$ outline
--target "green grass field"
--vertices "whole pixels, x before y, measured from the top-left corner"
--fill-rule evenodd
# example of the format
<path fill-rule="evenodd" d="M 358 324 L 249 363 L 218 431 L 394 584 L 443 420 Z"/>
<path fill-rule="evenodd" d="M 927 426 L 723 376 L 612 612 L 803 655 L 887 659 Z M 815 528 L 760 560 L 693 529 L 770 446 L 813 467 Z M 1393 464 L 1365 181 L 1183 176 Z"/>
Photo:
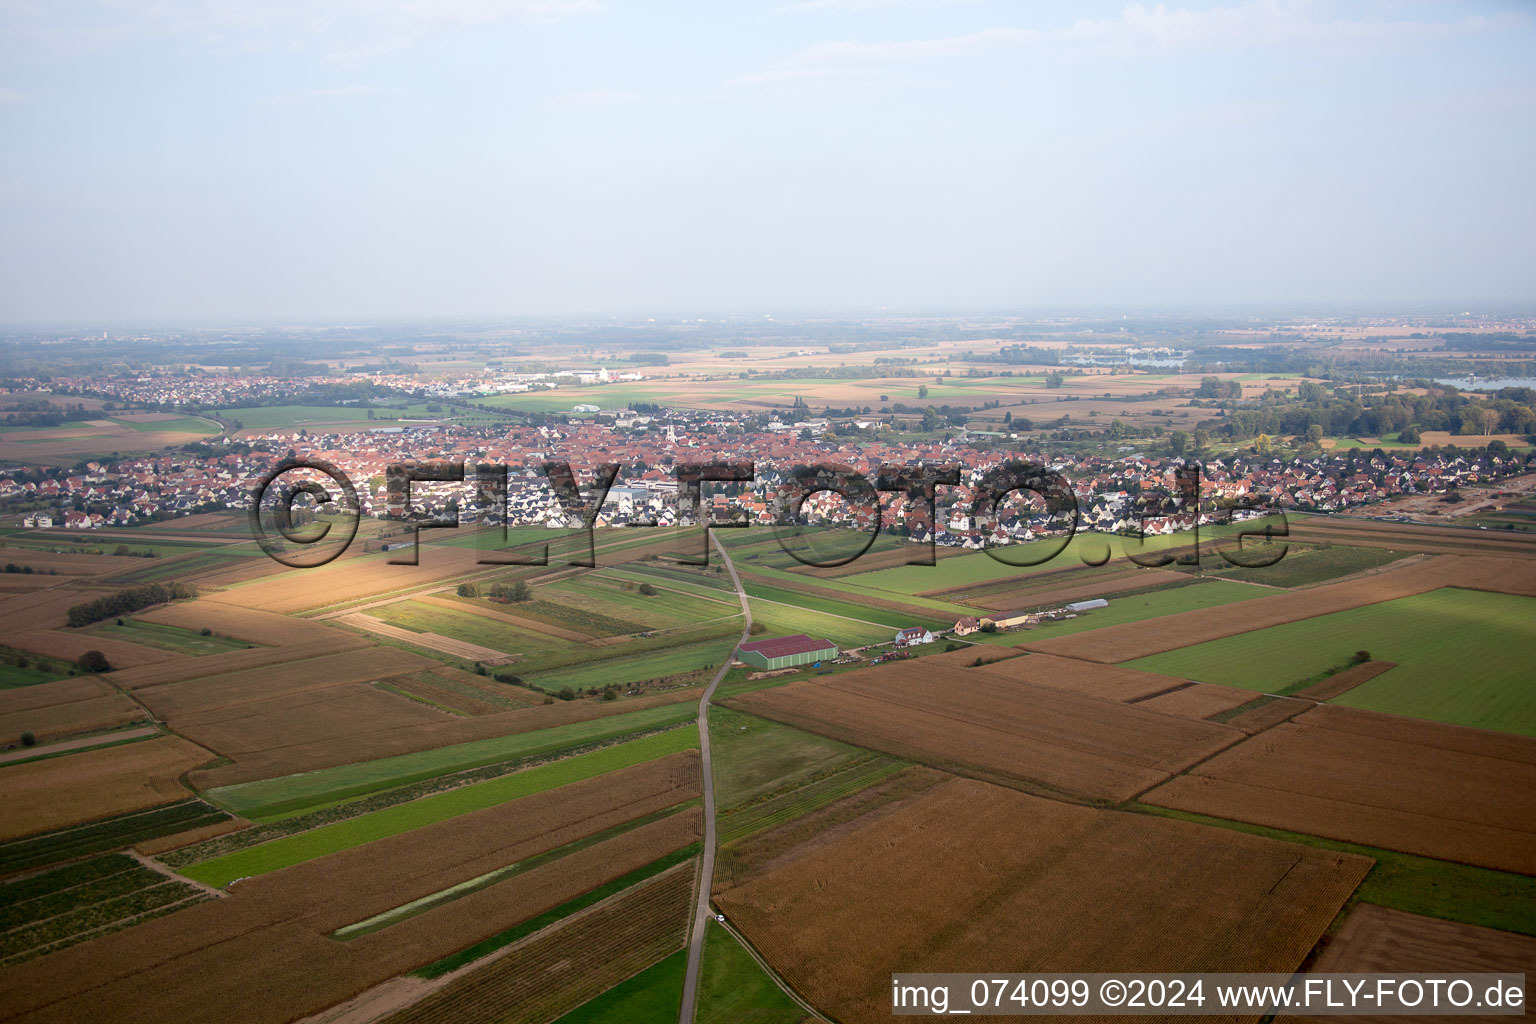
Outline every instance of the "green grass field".
<path fill-rule="evenodd" d="M 1536 689 L 1530 685 L 1530 652 L 1536 649 L 1536 598 L 1446 588 L 1435 591 L 1259 630 L 1131 661 L 1130 666 L 1204 681 L 1274 691 L 1348 661 L 1357 650 L 1366 650 L 1376 659 L 1395 662 L 1398 666 L 1336 699 L 1336 703 L 1438 721 L 1536 736 Z"/>
<path fill-rule="evenodd" d="M 832 770 L 862 754 L 857 748 L 727 708 L 714 707 L 709 719 L 717 804 L 722 809 L 734 808 L 770 794 L 798 776 Z"/>
<path fill-rule="evenodd" d="M 609 1024 L 618 1020 L 630 1024 L 675 1024 L 679 1012 L 688 952 L 682 949 L 556 1020 L 553 1024 Z"/>
<path fill-rule="evenodd" d="M 1207 563 L 1204 569 L 1205 575 L 1214 575 L 1277 587 L 1297 587 L 1324 582 L 1385 565 L 1408 556 L 1409 551 L 1396 552 L 1380 548 L 1338 546 L 1319 548 L 1297 544 L 1290 546 L 1285 556 L 1273 565 L 1255 568 L 1229 566 L 1219 560 L 1214 565 Z"/>
<path fill-rule="evenodd" d="M 683 726 L 671 730 L 470 785 L 286 837 L 192 865 L 181 871 L 186 876 L 213 886 L 223 886 L 239 878 L 263 874 L 448 819 L 696 747 L 697 731 Z"/>
<path fill-rule="evenodd" d="M 1184 612 L 1219 607 L 1229 604 L 1273 595 L 1275 591 L 1223 579 L 1209 579 L 1128 596 L 1109 595 L 1108 607 L 1080 613 L 1073 619 L 1046 623 L 1028 629 L 994 633 L 975 633 L 966 639 L 1009 646 L 1025 642 L 1089 631 L 1110 626 Z"/>
<path fill-rule="evenodd" d="M 794 607 L 753 599 L 751 603 L 754 624 L 761 623 L 767 630 L 753 639 L 802 633 L 817 639 L 828 639 L 842 648 L 891 641 L 895 632 L 891 627 L 867 623 L 798 607 Z"/>
<path fill-rule="evenodd" d="M 124 620 L 122 625 L 117 625 L 115 620 L 108 620 L 86 627 L 83 632 L 136 643 L 149 647 L 197 656 L 244 649 L 252 645 L 245 642 L 215 635 L 203 636 L 196 630 L 129 618 Z"/>
<path fill-rule="evenodd" d="M 672 726 L 692 719 L 697 711 L 691 702 L 682 702 L 550 728 L 448 746 L 435 749 L 210 790 L 205 797 L 247 818 L 287 817 L 338 802 L 454 772 L 606 741 L 632 733 Z"/>
<path fill-rule="evenodd" d="M 180 432 L 210 435 L 218 433 L 221 428 L 214 421 L 199 417 L 182 417 L 174 419 L 151 421 L 131 421 L 111 416 L 113 422 L 139 432 Z"/>
<path fill-rule="evenodd" d="M 557 692 L 566 687 L 579 690 L 658 679 L 706 668 L 715 669 L 731 655 L 740 632 L 739 621 L 725 624 L 730 635 L 693 643 L 667 645 L 668 636 L 657 637 L 654 642 L 662 644 L 660 648 L 637 654 L 625 653 L 638 647 L 638 643 L 598 649 L 610 655 L 606 660 L 592 661 L 522 676 L 523 680 L 549 692 Z"/>
<path fill-rule="evenodd" d="M 240 422 L 245 430 L 281 430 L 346 425 L 388 426 L 400 425 L 399 420 L 441 420 L 447 422 L 478 424 L 505 422 L 504 418 L 493 414 L 459 409 L 439 403 L 441 412 L 427 412 L 426 403 L 413 403 L 402 408 L 376 407 L 370 420 L 367 405 L 336 406 L 285 405 L 219 409 L 216 414 L 227 420 Z"/>
<path fill-rule="evenodd" d="M 0 662 L 0 690 L 20 688 L 68 677 L 66 672 L 50 672 L 33 666 L 30 657 L 28 667 L 19 667 L 10 661 Z"/>
<path fill-rule="evenodd" d="M 701 1024 L 798 1024 L 808 1016 L 764 971 L 752 956 L 724 927 L 710 920 L 707 925 L 696 1007 L 696 1020 Z"/>
<path fill-rule="evenodd" d="M 792 605 L 799 608 L 886 626 L 891 630 L 920 625 L 933 629 L 949 628 L 954 624 L 951 619 L 935 615 L 916 617 L 882 608 L 774 587 L 751 580 L 743 580 L 743 586 L 749 596 L 762 602 L 773 602 Z"/>

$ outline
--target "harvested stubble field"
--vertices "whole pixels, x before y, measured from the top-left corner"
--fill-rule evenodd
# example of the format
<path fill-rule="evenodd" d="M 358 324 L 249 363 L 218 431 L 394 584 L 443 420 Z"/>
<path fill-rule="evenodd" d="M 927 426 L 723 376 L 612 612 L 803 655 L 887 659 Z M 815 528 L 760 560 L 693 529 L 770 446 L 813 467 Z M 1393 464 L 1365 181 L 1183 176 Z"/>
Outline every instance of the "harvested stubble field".
<path fill-rule="evenodd" d="M 1140 700 L 1187 685 L 1188 679 L 1129 668 L 1043 654 L 1026 654 L 988 663 L 974 670 L 986 676 L 1032 684 L 1111 701 Z"/>
<path fill-rule="evenodd" d="M 24 731 L 31 731 L 40 742 L 81 733 L 110 729 L 149 717 L 147 713 L 126 696 L 118 693 L 15 711 L 7 711 L 4 697 L 19 691 L 0 691 L 0 741 L 10 742 Z M 55 684 L 40 684 L 47 687 Z"/>
<path fill-rule="evenodd" d="M 418 702 L 363 683 L 349 683 L 210 710 L 175 716 L 176 731 L 202 745 L 236 760 L 261 752 L 271 753 L 292 745 L 319 742 L 345 737 L 360 738 L 374 732 L 385 732 L 443 720 L 445 713 Z"/>
<path fill-rule="evenodd" d="M 574 1008 L 679 949 L 685 941 L 694 885 L 694 865 L 678 866 L 511 949 L 482 968 L 473 970 L 402 1012 L 387 1018 L 388 1024 L 475 1024 L 492 1018 L 504 1024 L 542 1024 Z"/>
<path fill-rule="evenodd" d="M 840 1021 L 877 1022 L 890 1019 L 890 976 L 892 971 L 974 971 L 980 963 L 999 971 L 1290 971 L 1299 964 L 1371 865 L 1370 859 L 1185 823 L 1047 801 L 971 780 L 952 780 L 898 810 L 716 896 L 718 905 L 792 985 Z"/>
<path fill-rule="evenodd" d="M 32 592 L 12 595 L 0 600 L 0 621 L 5 622 L 8 636 L 34 631 L 63 628 L 68 625 L 67 609 L 73 605 L 88 602 L 112 592 L 104 589 L 82 589 L 64 588 L 42 593 Z"/>
<path fill-rule="evenodd" d="M 334 1005 L 388 979 L 460 950 L 695 842 L 701 825 L 698 811 L 686 811 L 633 829 L 375 933 L 342 943 L 328 937 L 333 930 L 559 845 L 561 837 L 581 833 L 612 817 L 585 805 L 565 803 L 557 791 L 536 814 L 532 806 L 500 808 L 366 846 L 238 885 L 227 899 L 200 904 L 176 915 L 21 965 L 0 975 L 0 1003 L 26 1024 L 104 1019 L 131 1024 L 206 1024 L 210 1007 L 229 1007 L 245 1024 L 283 1024 Z M 623 817 L 625 792 L 606 782 L 607 804 Z M 586 813 L 587 823 L 569 824 Z"/>
<path fill-rule="evenodd" d="M 1325 540 L 1357 546 L 1384 547 L 1400 551 L 1434 553 L 1468 553 L 1493 550 L 1512 555 L 1536 557 L 1536 539 L 1517 532 L 1487 531 L 1427 524 L 1385 523 L 1344 516 L 1307 516 L 1290 519 L 1289 528 L 1298 540 Z"/>
<path fill-rule="evenodd" d="M 416 753 L 464 743 L 501 738 L 666 705 L 698 702 L 699 690 L 694 688 L 616 701 L 583 700 L 531 706 L 522 709 L 472 717 L 434 715 L 431 721 L 405 728 L 329 738 L 249 753 L 234 762 L 194 773 L 191 783 L 205 790 L 372 760 Z"/>
<path fill-rule="evenodd" d="M 258 644 L 282 646 L 345 637 L 345 633 L 318 622 L 225 604 L 204 597 L 188 601 L 180 601 L 141 613 L 136 617 L 147 621 L 194 630 L 209 629 L 218 634 Z"/>
<path fill-rule="evenodd" d="M 135 691 L 137 696 L 161 717 L 170 718 L 243 705 L 252 705 L 268 699 L 375 679 L 431 667 L 437 664 L 430 659 L 393 648 L 376 647 L 286 663 L 158 685 L 141 685 Z"/>
<path fill-rule="evenodd" d="M 1409 564 L 1398 563 L 1377 574 L 1300 591 L 1278 593 L 1215 610 L 1198 610 L 1027 643 L 1025 649 L 1110 664 L 1128 661 L 1278 625 L 1428 592 L 1445 586 L 1519 594 L 1536 592 L 1536 573 L 1525 579 L 1510 573 L 1506 560 L 1477 556 L 1444 556 Z"/>
<path fill-rule="evenodd" d="M 1518 973 L 1536 976 L 1536 938 L 1407 913 L 1360 902 L 1351 910 L 1339 932 L 1328 940 L 1320 956 L 1309 969 L 1311 973 L 1398 973 L 1440 975 L 1451 973 Z M 1458 1021 L 1477 1021 L 1493 1024 L 1510 1019 L 1503 1015 L 1458 1016 Z M 1365 1022 L 1401 1022 L 1402 1016 L 1358 1016 L 1350 1019 Z M 1286 1024 L 1330 1018 L 1282 1017 L 1276 1019 Z"/>
<path fill-rule="evenodd" d="M 26 547 L 0 546 L 0 564 L 10 563 L 31 568 L 35 573 L 50 574 L 55 572 L 62 576 L 93 576 L 143 566 L 145 559 L 129 556 L 99 555 L 71 552 L 52 552 Z"/>
<path fill-rule="evenodd" d="M 184 659 L 185 655 L 94 633 L 60 629 L 56 630 L 39 630 L 6 636 L 9 644 L 46 656 L 72 662 L 88 651 L 97 649 L 105 655 L 112 666 L 127 668 L 157 664 Z"/>
<path fill-rule="evenodd" d="M 148 687 L 180 681 L 214 677 L 288 663 L 294 663 L 351 650 L 372 646 L 368 639 L 332 629 L 330 636 L 302 640 L 282 646 L 259 647 L 190 659 L 177 659 L 148 665 L 116 670 L 112 680 L 119 685 L 131 689 Z"/>
<path fill-rule="evenodd" d="M 1507 871 L 1536 875 L 1536 740 L 1328 705 L 1319 705 L 1199 765 L 1142 797 L 1149 804 Z"/>
<path fill-rule="evenodd" d="M 408 551 L 340 558 L 320 568 L 292 570 L 233 587 L 208 597 L 210 601 L 269 612 L 292 613 L 342 604 L 450 580 L 455 577 L 487 572 L 491 567 L 477 564 L 483 553 L 473 548 L 423 543 L 418 566 L 389 564 L 391 558 L 410 557 Z"/>
<path fill-rule="evenodd" d="M 1241 734 L 1230 727 L 1142 710 L 1136 706 L 1053 689 L 981 671 L 942 664 L 942 656 L 842 673 L 825 681 L 801 682 L 733 697 L 727 705 L 809 731 L 940 768 L 1020 788 L 1103 801 L 1126 800 L 1239 739 Z"/>
<path fill-rule="evenodd" d="M 1200 683 L 1190 683 L 1179 688 L 1134 702 L 1144 710 L 1196 719 L 1206 719 L 1218 714 L 1236 709 L 1259 695 L 1255 692 L 1232 687 Z"/>
<path fill-rule="evenodd" d="M 183 774 L 213 758 L 208 751 L 176 736 L 166 736 L 138 742 L 84 751 L 64 756 L 6 766 L 0 773 L 0 803 L 7 811 L 0 819 L 0 840 L 63 827 L 71 824 L 176 801 L 190 795 L 178 780 Z"/>

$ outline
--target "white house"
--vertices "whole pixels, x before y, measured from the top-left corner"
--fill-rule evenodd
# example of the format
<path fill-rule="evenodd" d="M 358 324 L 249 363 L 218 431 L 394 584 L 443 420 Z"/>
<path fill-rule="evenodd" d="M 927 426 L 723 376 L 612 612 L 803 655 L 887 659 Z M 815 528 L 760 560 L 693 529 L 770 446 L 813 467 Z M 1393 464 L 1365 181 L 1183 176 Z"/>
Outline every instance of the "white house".
<path fill-rule="evenodd" d="M 904 647 L 930 643 L 934 642 L 934 635 L 924 627 L 911 627 L 899 631 L 895 636 L 894 642 L 897 647 Z"/>

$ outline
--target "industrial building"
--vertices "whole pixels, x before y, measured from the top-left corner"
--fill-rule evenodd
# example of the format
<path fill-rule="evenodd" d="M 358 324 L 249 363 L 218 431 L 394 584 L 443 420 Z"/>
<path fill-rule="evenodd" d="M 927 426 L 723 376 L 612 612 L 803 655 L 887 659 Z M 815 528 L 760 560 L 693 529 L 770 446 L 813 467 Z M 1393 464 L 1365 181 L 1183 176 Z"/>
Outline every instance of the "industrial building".
<path fill-rule="evenodd" d="M 829 641 L 813 639 L 803 633 L 743 643 L 737 647 L 736 656 L 738 660 L 760 669 L 774 670 L 835 659 L 839 653 L 837 646 Z"/>

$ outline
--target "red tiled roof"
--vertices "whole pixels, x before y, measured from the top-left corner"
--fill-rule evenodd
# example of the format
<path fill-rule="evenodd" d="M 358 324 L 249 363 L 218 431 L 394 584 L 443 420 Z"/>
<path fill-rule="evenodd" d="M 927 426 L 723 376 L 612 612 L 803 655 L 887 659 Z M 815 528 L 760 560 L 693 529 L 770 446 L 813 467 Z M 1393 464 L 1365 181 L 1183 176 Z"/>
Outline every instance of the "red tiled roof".
<path fill-rule="evenodd" d="M 764 658 L 772 659 L 833 648 L 835 645 L 825 640 L 815 640 L 804 634 L 787 636 L 767 639 L 739 645 L 739 650 L 760 653 Z"/>

